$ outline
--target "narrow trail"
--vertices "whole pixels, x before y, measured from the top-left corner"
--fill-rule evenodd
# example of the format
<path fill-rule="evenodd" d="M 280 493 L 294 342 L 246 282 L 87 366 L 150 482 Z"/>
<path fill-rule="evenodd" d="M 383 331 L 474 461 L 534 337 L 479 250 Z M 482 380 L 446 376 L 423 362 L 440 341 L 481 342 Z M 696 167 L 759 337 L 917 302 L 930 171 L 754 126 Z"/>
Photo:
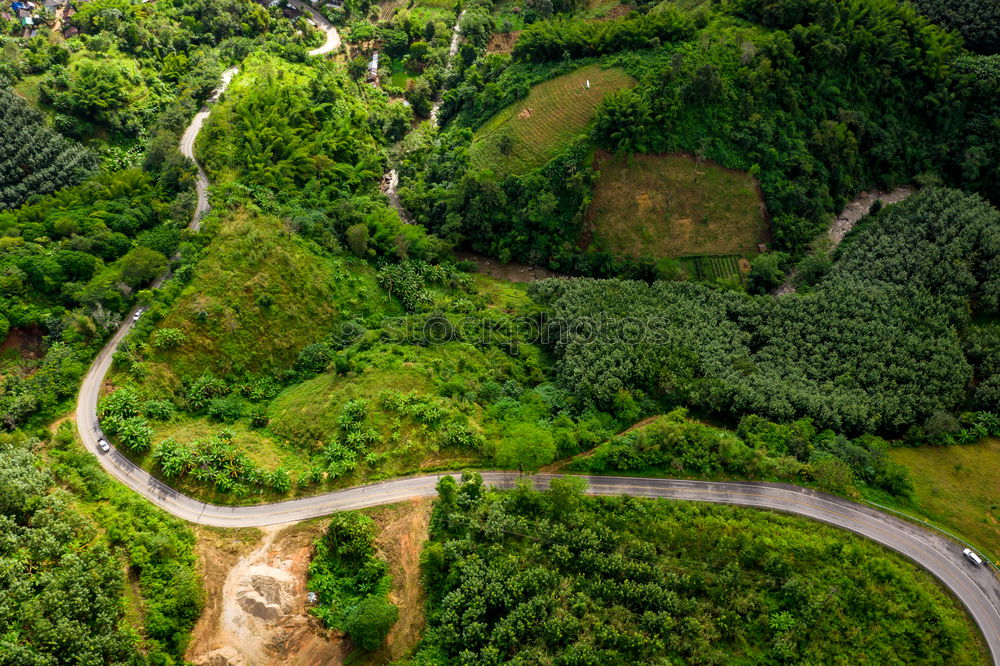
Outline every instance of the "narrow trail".
<path fill-rule="evenodd" d="M 383 178 L 382 190 L 388 199 L 390 204 L 397 212 L 404 223 L 412 223 L 409 214 L 402 205 L 397 192 L 399 180 L 397 169 L 390 169 Z M 460 38 L 460 23 L 465 14 L 463 9 L 457 16 L 449 49 L 445 73 L 446 77 L 451 70 L 454 58 L 458 50 Z M 437 126 L 437 115 L 442 102 L 440 94 L 432 106 L 429 119 L 432 125 Z"/>
<path fill-rule="evenodd" d="M 458 15 L 454 27 L 448 54 L 448 59 L 445 72 L 446 77 L 451 71 L 454 58 L 457 53 L 461 35 L 460 30 L 460 23 L 465 14 L 464 8 Z M 437 125 L 437 115 L 442 102 L 440 95 L 433 105 L 430 114 L 430 121 L 433 125 Z"/>
<path fill-rule="evenodd" d="M 193 118 L 181 137 L 179 148 L 181 154 L 190 159 L 195 165 L 197 170 L 196 181 L 197 203 L 189 228 L 199 232 L 202 218 L 210 209 L 208 198 L 209 181 L 205 172 L 195 155 L 195 142 L 214 105 L 226 91 L 238 71 L 238 67 L 234 66 L 224 71 L 218 88 L 210 95 L 205 104 Z M 341 44 L 339 33 L 333 25 L 315 9 L 297 0 L 288 0 L 290 4 L 302 11 L 311 15 L 316 24 L 327 35 L 324 44 L 307 52 L 311 56 L 321 56 L 336 50 Z"/>
<path fill-rule="evenodd" d="M 885 205 L 889 205 L 901 202 L 916 192 L 915 188 L 911 186 L 900 186 L 888 192 L 876 191 L 860 193 L 852 202 L 848 203 L 840 214 L 836 216 L 827 231 L 828 246 L 831 251 L 836 248 L 859 221 L 869 214 L 872 206 L 878 201 Z M 781 296 L 797 292 L 793 282 L 796 274 L 794 268 L 788 275 L 784 283 L 774 290 L 773 296 Z"/>
<path fill-rule="evenodd" d="M 189 228 L 194 231 L 199 231 L 202 217 L 209 211 L 208 192 L 209 181 L 203 168 L 196 158 L 194 150 L 197 137 L 211 112 L 211 108 L 222 96 L 238 71 L 235 66 L 223 71 L 219 87 L 210 95 L 205 104 L 195 115 L 183 134 L 180 141 L 179 149 L 182 155 L 188 158 L 195 164 L 197 171 L 196 180 L 197 204 Z"/>

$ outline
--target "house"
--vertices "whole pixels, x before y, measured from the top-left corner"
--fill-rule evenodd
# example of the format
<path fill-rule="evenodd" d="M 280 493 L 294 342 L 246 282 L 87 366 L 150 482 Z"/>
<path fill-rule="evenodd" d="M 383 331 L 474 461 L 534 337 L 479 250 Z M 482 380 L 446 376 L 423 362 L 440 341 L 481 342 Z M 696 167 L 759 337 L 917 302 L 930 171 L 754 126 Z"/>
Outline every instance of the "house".
<path fill-rule="evenodd" d="M 68 19 L 69 18 L 73 16 L 76 12 L 76 10 L 74 7 L 70 6 L 65 10 L 64 14 L 64 18 Z"/>
<path fill-rule="evenodd" d="M 78 27 L 68 27 L 63 33 L 64 38 L 68 39 L 75 36 L 80 33 Z"/>

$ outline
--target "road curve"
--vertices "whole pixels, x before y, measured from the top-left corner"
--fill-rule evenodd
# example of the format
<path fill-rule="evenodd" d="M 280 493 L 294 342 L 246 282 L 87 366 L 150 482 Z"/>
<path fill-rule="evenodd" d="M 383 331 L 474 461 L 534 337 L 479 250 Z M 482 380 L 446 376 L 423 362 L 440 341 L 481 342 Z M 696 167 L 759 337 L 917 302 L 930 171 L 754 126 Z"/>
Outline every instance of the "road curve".
<path fill-rule="evenodd" d="M 196 180 L 197 203 L 189 228 L 195 231 L 200 230 L 200 221 L 210 209 L 207 195 L 209 183 L 207 176 L 195 157 L 194 150 L 195 141 L 204 123 L 211 111 L 211 105 L 218 101 L 239 69 L 235 66 L 223 71 L 219 87 L 210 95 L 205 104 L 192 119 L 181 138 L 179 146 L 180 153 L 194 162 L 197 171 Z M 311 56 L 324 55 L 337 49 L 341 43 L 338 31 L 323 15 L 310 6 L 297 0 L 289 0 L 290 3 L 301 11 L 309 13 L 317 25 L 327 36 L 324 44 L 307 52 Z"/>
<path fill-rule="evenodd" d="M 1000 666 L 1000 581 L 987 566 L 974 567 L 962 556 L 962 547 L 949 539 L 871 508 L 812 490 L 783 484 L 719 482 L 623 477 L 585 476 L 590 494 L 664 498 L 746 506 L 800 515 L 857 533 L 904 555 L 933 574 L 962 602 L 984 635 L 995 666 Z M 108 473 L 162 509 L 192 523 L 221 527 L 257 527 L 323 516 L 338 511 L 365 508 L 414 498 L 434 496 L 436 483 L 443 474 L 403 478 L 280 503 L 235 507 L 216 506 L 195 500 L 158 481 L 114 449 L 104 455 L 96 445 L 100 430 L 96 412 L 100 389 L 117 348 L 133 326 L 132 312 L 94 361 L 82 383 L 76 407 L 76 424 L 85 447 L 95 455 Z M 198 170 L 197 182 L 198 204 L 189 228 L 198 231 L 201 218 L 209 209 L 207 197 L 208 178 L 194 156 L 194 142 L 214 102 L 218 100 L 237 71 L 235 67 L 225 71 L 220 85 L 184 132 L 180 145 L 181 153 L 193 160 Z M 335 28 L 312 8 L 296 0 L 289 2 L 309 14 L 327 34 L 327 41 L 309 54 L 320 55 L 334 51 L 341 43 Z M 521 476 L 512 472 L 482 472 L 486 483 L 501 488 L 512 487 Z M 531 477 L 538 488 L 544 488 L 555 475 L 543 474 Z"/>
<path fill-rule="evenodd" d="M 190 159 L 195 165 L 197 170 L 196 179 L 197 203 L 189 228 L 195 231 L 199 231 L 201 218 L 208 212 L 209 208 L 207 193 L 209 183 L 206 175 L 202 167 L 198 162 L 194 153 L 195 140 L 210 112 L 210 107 L 218 100 L 228 87 L 232 79 L 238 71 L 238 67 L 231 67 L 223 72 L 219 87 L 211 94 L 206 103 L 192 119 L 181 138 L 179 148 L 182 155 Z"/>
<path fill-rule="evenodd" d="M 338 32 L 334 26 L 319 12 L 311 6 L 299 0 L 288 0 L 289 4 L 304 12 L 309 13 L 319 29 L 326 33 L 326 39 L 323 45 L 309 51 L 307 55 L 314 56 L 323 55 L 331 52 L 337 49 L 341 45 L 341 40 Z"/>
<path fill-rule="evenodd" d="M 591 495 L 629 495 L 639 497 L 664 498 L 755 507 L 799 515 L 857 533 L 904 555 L 937 577 L 964 605 L 984 635 L 995 665 L 1000 666 L 1000 582 L 988 566 L 973 566 L 962 556 L 962 546 L 944 537 L 871 508 L 813 490 L 783 484 L 702 481 L 601 476 L 584 476 Z M 358 509 L 436 495 L 435 485 L 444 474 L 403 478 L 279 503 L 233 507 L 208 504 L 183 495 L 149 475 L 115 450 L 103 455 L 95 444 L 99 431 L 95 410 L 100 387 L 115 349 L 130 329 L 131 319 L 100 353 L 83 382 L 77 408 L 77 424 L 86 447 L 95 454 L 109 473 L 164 510 L 193 523 L 222 527 L 254 527 L 292 522 L 327 515 L 337 511 Z M 482 472 L 485 483 L 502 488 L 512 487 L 521 476 L 515 472 Z M 560 475 L 541 474 L 531 478 L 540 489 Z"/>

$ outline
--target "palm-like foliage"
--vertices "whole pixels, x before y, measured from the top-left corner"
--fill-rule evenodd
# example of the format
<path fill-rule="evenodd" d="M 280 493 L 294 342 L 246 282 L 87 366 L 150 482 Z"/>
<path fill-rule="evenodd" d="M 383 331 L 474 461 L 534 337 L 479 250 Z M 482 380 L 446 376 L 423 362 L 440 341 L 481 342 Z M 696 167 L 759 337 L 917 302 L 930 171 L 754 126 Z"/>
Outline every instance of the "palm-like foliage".
<path fill-rule="evenodd" d="M 34 194 L 47 194 L 79 182 L 97 165 L 96 157 L 83 147 L 67 140 L 50 128 L 40 114 L 9 90 L 0 89 L 0 209 L 17 207 Z"/>

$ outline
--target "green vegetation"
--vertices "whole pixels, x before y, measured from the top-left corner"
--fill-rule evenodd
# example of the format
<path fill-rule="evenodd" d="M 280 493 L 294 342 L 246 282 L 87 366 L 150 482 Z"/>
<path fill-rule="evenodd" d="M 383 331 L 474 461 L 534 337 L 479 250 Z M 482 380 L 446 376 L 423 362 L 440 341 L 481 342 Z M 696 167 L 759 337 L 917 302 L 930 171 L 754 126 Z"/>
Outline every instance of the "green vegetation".
<path fill-rule="evenodd" d="M 363 514 L 344 512 L 334 515 L 325 535 L 316 542 L 316 550 L 309 568 L 309 589 L 317 594 L 319 604 L 311 611 L 320 618 L 326 626 L 344 631 L 359 648 L 369 652 L 379 648 L 399 615 L 397 607 L 387 600 L 391 579 L 386 562 L 375 555 L 374 546 L 377 527 L 371 518 Z"/>
<path fill-rule="evenodd" d="M 967 539 L 994 561 L 1000 561 L 1000 504 L 997 500 L 996 490 L 1000 465 L 1000 439 L 985 439 L 975 444 L 940 446 L 904 447 L 892 449 L 889 453 L 892 460 L 908 468 L 914 489 L 911 502 L 891 503 L 901 510 L 911 514 L 915 513 L 946 529 Z M 881 497 L 878 502 L 886 503 Z"/>
<path fill-rule="evenodd" d="M 605 153 L 594 162 L 599 175 L 594 186 L 593 200 L 588 209 L 584 234 L 591 237 L 591 243 L 616 255 L 651 256 L 657 259 L 690 255 L 732 255 L 755 256 L 757 245 L 767 239 L 767 227 L 755 183 L 746 175 L 728 171 L 711 164 L 700 163 L 687 156 L 662 156 L 642 155 L 613 158 Z M 707 269 L 724 274 L 729 272 L 724 265 L 710 265 Z"/>
<path fill-rule="evenodd" d="M 562 334 L 552 340 L 561 386 L 572 392 L 580 404 L 609 408 L 624 390 L 641 403 L 648 398 L 666 405 L 685 404 L 730 416 L 756 414 L 781 423 L 807 416 L 820 428 L 853 434 L 881 432 L 906 435 L 917 441 L 959 426 L 940 417 L 965 407 L 995 409 L 978 401 L 993 390 L 994 379 L 983 389 L 969 390 L 976 368 L 982 377 L 995 369 L 995 350 L 985 348 L 967 360 L 956 326 L 968 325 L 970 310 L 992 317 L 996 312 L 996 278 L 992 268 L 1000 255 L 1000 216 L 978 197 L 950 190 L 928 189 L 881 213 L 846 242 L 832 271 L 810 294 L 782 297 L 754 297 L 687 284 L 578 280 L 552 280 L 531 285 L 534 298 L 552 308 L 551 325 Z M 584 329 L 574 323 L 583 318 L 592 324 Z"/>
<path fill-rule="evenodd" d="M 520 37 L 512 58 L 499 54 L 484 55 L 466 68 L 461 84 L 445 92 L 440 116 L 447 121 L 438 151 L 414 140 L 402 163 L 400 197 L 415 219 L 443 237 L 499 259 L 546 265 L 558 271 L 597 277 L 656 278 L 652 262 L 623 261 L 601 251 L 583 252 L 577 247 L 582 217 L 590 201 L 588 151 L 570 141 L 546 150 L 552 161 L 515 178 L 475 157 L 476 144 L 466 130 L 479 128 L 488 117 L 526 97 L 533 85 L 599 59 L 600 67 L 621 67 L 638 82 L 634 88 L 609 97 L 599 107 L 592 124 L 592 142 L 615 153 L 689 153 L 752 176 L 759 182 L 771 225 L 773 245 L 798 259 L 829 221 L 858 190 L 915 181 L 963 186 L 998 202 L 996 165 L 987 157 L 1000 145 L 995 122 L 999 81 L 996 58 L 968 56 L 954 37 L 919 17 L 910 5 L 892 0 L 839 1 L 811 0 L 789 7 L 760 0 L 741 0 L 705 7 L 688 16 L 673 9 L 599 23 L 560 18 L 531 25 Z M 667 35 L 646 34 L 661 21 L 670 28 Z"/>
<path fill-rule="evenodd" d="M 852 440 L 828 430 L 818 432 L 810 419 L 804 419 L 785 425 L 770 423 L 756 416 L 744 417 L 735 432 L 704 425 L 686 418 L 686 411 L 681 409 L 659 418 L 650 424 L 618 436 L 594 450 L 591 454 L 574 459 L 569 469 L 599 474 L 633 474 L 663 476 L 726 477 L 785 481 L 795 483 L 813 483 L 824 491 L 856 497 L 859 489 L 876 488 L 898 498 L 908 499 L 913 491 L 908 469 L 892 460 L 889 443 L 878 437 L 867 435 Z"/>
<path fill-rule="evenodd" d="M 514 48 L 513 56 L 521 60 L 541 62 L 567 58 L 583 58 L 628 50 L 658 47 L 663 42 L 674 41 L 690 37 L 694 32 L 692 23 L 684 13 L 667 8 L 662 11 L 645 15 L 635 14 L 601 23 L 573 20 L 556 19 L 536 23 L 523 30 Z"/>
<path fill-rule="evenodd" d="M 141 289 L 166 268 L 166 257 L 176 253 L 181 243 L 179 228 L 187 221 L 187 206 L 170 204 L 175 192 L 136 169 L 108 175 L 98 175 L 80 185 L 43 198 L 10 212 L 0 212 L 0 309 L 6 324 L 3 333 L 9 328 L 34 337 L 46 336 L 38 357 L 18 360 L 0 371 L 12 373 L 0 395 L 0 419 L 9 430 L 27 423 L 36 413 L 51 417 L 53 408 L 75 392 L 78 379 L 104 337 L 117 328 L 125 311 L 136 301 L 147 299 Z"/>
<path fill-rule="evenodd" d="M 0 548 L 0 597 L 0 658 L 13 663 L 172 663 L 183 656 L 189 633 L 201 610 L 201 590 L 195 571 L 192 530 L 115 483 L 111 483 L 96 460 L 74 440 L 72 424 L 62 426 L 42 459 L 40 442 L 17 433 L 0 436 L 0 512 L 4 538 Z M 126 572 L 138 582 L 137 608 L 126 608 Z M 141 617 L 141 624 L 131 627 L 129 617 Z"/>
<path fill-rule="evenodd" d="M 606 93 L 629 87 L 635 83 L 622 69 L 603 69 L 596 65 L 581 68 L 532 87 L 527 97 L 497 114 L 475 132 L 469 151 L 471 166 L 480 170 L 491 170 L 499 176 L 521 173 L 544 164 L 560 151 L 565 143 L 582 133 L 590 122 L 596 107 Z"/>
<path fill-rule="evenodd" d="M 922 13 L 935 22 L 960 34 L 970 50 L 986 54 L 1000 52 L 1000 5 L 989 0 L 913 0 L 913 5 Z"/>
<path fill-rule="evenodd" d="M 0 439 L 0 663 L 174 663 L 181 660 L 200 603 L 190 531 L 105 480 L 97 460 L 74 443 L 68 423 L 54 438 L 45 426 L 67 410 L 85 367 L 134 306 L 146 309 L 117 353 L 98 409 L 102 427 L 120 452 L 185 494 L 220 504 L 275 501 L 411 473 L 476 466 L 533 471 L 564 458 L 575 472 L 783 480 L 887 504 L 960 533 L 997 556 L 994 452 L 1000 394 L 1000 212 L 1000 76 L 989 12 L 974 0 L 910 4 L 889 0 L 640 0 L 627 6 L 596 0 L 348 1 L 319 8 L 343 29 L 344 49 L 330 58 L 307 57 L 323 36 L 293 9 L 247 0 L 90 0 L 65 22 L 81 35 L 0 38 L 0 134 L 7 149 L 0 158 L 0 423 L 16 433 Z M 416 661 L 578 663 L 983 662 L 974 629 L 930 578 L 872 545 L 806 522 L 755 512 L 614 499 L 584 500 L 577 479 L 556 482 L 548 493 L 487 491 L 471 476 L 460 487 L 444 480 L 422 564 L 429 596 L 428 631 Z M 388 601 L 388 567 L 375 553 L 370 519 L 336 515 L 311 564 L 319 618 L 365 651 L 379 651 L 400 612 Z M 921 188 L 908 202 L 866 216 L 836 250 L 824 242 L 831 215 L 860 191 L 904 183 Z M 177 150 L 181 132 L 233 65 L 240 71 L 212 109 L 195 147 L 211 183 L 211 212 L 190 232 L 196 168 Z M 520 286 L 470 274 L 474 262 L 455 262 L 455 247 L 581 276 Z M 509 55 L 485 52 L 497 32 L 520 36 Z M 792 275 L 798 294 L 765 295 Z M 367 82 L 372 51 L 380 52 L 377 81 Z M 454 21 L 461 20 L 456 53 L 449 53 Z M 149 289 L 170 268 L 174 278 Z"/>
<path fill-rule="evenodd" d="M 365 318 L 375 313 L 393 312 L 387 298 L 380 293 L 371 270 L 361 262 L 348 258 L 319 257 L 309 242 L 288 233 L 279 219 L 239 210 L 221 222 L 215 238 L 193 270 L 194 278 L 184 287 L 168 312 L 150 310 L 147 321 L 157 324 L 149 344 L 123 355 L 128 367 L 152 387 L 180 392 L 186 376 L 188 384 L 207 371 L 218 376 L 276 374 L 292 365 L 303 348 L 317 337 L 317 331 L 337 329 L 342 322 Z M 164 344 L 164 331 L 177 331 L 176 343 Z"/>
<path fill-rule="evenodd" d="M 44 195 L 80 182 L 88 171 L 96 167 L 96 160 L 91 153 L 65 139 L 42 122 L 42 116 L 16 95 L 7 90 L 0 89 L 0 151 L 3 157 L 0 161 L 0 210 L 14 208 L 22 204 L 32 195 Z"/>
<path fill-rule="evenodd" d="M 421 557 L 429 598 L 428 631 L 415 659 L 418 663 L 487 662 L 653 663 L 658 661 L 771 663 L 784 660 L 873 662 L 900 661 L 940 664 L 981 664 L 987 660 L 973 627 L 931 577 L 908 561 L 872 543 L 811 521 L 748 509 L 626 498 L 583 498 L 577 478 L 557 481 L 542 495 L 524 486 L 512 492 L 488 491 L 474 475 L 458 486 L 450 477 L 442 479 L 431 525 L 431 540 Z"/>

